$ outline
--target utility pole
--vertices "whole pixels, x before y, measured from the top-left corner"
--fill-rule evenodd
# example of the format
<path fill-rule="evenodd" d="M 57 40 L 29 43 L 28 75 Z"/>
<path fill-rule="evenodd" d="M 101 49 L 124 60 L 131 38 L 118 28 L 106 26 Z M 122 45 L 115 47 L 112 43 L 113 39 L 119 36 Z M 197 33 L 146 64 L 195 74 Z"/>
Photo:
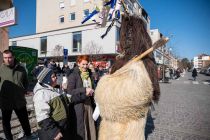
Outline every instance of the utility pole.
<path fill-rule="evenodd" d="M 165 44 L 162 48 L 163 56 L 163 60 L 162 58 L 163 62 L 162 75 L 163 76 L 162 81 L 163 82 L 165 82 L 165 61 L 164 63 L 165 59 L 164 56 L 165 58 L 165 53 L 164 49 L 166 46 Z"/>

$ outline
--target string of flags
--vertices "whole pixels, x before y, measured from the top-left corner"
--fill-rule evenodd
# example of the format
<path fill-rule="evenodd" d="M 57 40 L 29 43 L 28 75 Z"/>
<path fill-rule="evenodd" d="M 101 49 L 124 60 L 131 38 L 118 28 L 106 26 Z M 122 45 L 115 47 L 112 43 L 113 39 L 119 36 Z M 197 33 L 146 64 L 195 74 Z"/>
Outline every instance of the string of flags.
<path fill-rule="evenodd" d="M 104 38 L 114 24 L 114 22 L 119 20 L 120 18 L 121 13 L 120 12 L 121 7 L 123 6 L 124 10 L 125 9 L 126 14 L 127 13 L 127 9 L 126 8 L 123 0 L 104 0 L 103 2 L 103 6 L 95 6 L 94 10 L 90 13 L 84 19 L 81 23 L 82 24 L 83 24 L 89 20 L 93 21 L 94 22 L 99 26 L 104 27 L 106 26 L 107 21 L 111 21 L 111 23 L 108 27 L 105 34 L 101 36 L 102 40 Z"/>

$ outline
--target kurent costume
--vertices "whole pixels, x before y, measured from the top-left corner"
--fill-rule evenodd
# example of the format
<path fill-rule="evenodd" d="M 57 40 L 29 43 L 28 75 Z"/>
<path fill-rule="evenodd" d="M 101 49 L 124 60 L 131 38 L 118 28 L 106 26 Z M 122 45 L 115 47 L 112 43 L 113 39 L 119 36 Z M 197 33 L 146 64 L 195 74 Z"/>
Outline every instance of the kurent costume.
<path fill-rule="evenodd" d="M 69 104 L 74 103 L 79 103 L 83 101 L 87 98 L 85 93 L 83 94 L 77 94 L 70 96 L 70 94 L 67 98 L 67 95 L 59 92 L 58 89 L 54 88 L 49 85 L 50 83 L 50 79 L 53 72 L 52 70 L 48 68 L 44 68 L 41 72 L 37 77 L 38 81 L 34 89 L 34 95 L 33 99 L 35 108 L 36 117 L 40 130 L 38 130 L 39 138 L 41 140 L 53 140 L 58 133 L 61 132 L 63 136 L 62 139 L 65 140 L 70 140 L 71 138 L 71 132 L 69 128 Z"/>
<path fill-rule="evenodd" d="M 100 110 L 100 114 L 102 119 L 99 130 L 99 140 L 144 140 L 145 138 L 144 133 L 148 110 L 153 100 L 158 102 L 160 92 L 157 74 L 157 69 L 155 61 L 153 55 L 151 54 L 148 55 L 141 60 L 135 61 L 130 62 L 131 59 L 137 55 L 141 54 L 152 46 L 152 43 L 150 37 L 147 32 L 144 21 L 138 17 L 132 16 L 123 16 L 122 21 L 121 27 L 120 44 L 121 54 L 113 65 L 112 68 L 111 75 L 104 75 L 99 82 L 95 91 L 95 99 L 99 106 Z"/>

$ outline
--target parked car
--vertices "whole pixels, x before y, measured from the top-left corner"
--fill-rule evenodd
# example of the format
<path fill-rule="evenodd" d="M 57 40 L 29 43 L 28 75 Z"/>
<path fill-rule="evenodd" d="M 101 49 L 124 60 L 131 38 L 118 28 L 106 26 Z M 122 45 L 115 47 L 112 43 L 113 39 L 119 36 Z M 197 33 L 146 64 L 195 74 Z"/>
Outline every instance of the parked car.
<path fill-rule="evenodd" d="M 209 67 L 206 72 L 206 75 L 210 76 L 210 67 Z"/>
<path fill-rule="evenodd" d="M 207 68 L 202 68 L 199 73 L 202 74 L 206 74 L 207 70 Z"/>

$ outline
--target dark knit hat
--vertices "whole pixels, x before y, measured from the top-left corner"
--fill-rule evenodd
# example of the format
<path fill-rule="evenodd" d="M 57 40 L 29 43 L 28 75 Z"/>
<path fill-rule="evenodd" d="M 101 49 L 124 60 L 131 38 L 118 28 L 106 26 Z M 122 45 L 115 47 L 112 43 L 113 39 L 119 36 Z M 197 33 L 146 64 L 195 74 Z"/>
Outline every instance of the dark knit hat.
<path fill-rule="evenodd" d="M 38 74 L 37 78 L 40 83 L 48 84 L 48 86 L 51 82 L 51 76 L 53 73 L 52 69 L 46 68 L 45 68 Z"/>

